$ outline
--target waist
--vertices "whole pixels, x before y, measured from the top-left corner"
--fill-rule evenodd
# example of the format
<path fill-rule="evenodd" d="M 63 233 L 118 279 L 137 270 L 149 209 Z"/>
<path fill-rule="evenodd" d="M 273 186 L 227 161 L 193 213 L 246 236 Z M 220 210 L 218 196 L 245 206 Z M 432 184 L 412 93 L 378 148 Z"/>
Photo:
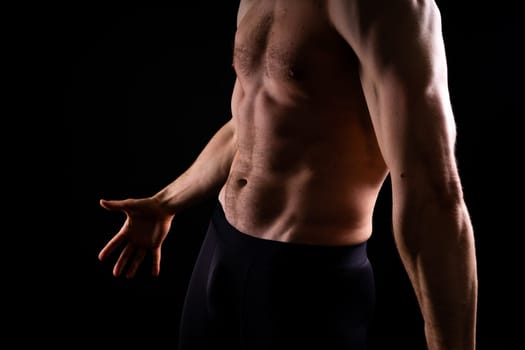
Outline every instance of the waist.
<path fill-rule="evenodd" d="M 372 229 L 372 215 L 379 187 L 369 186 L 354 182 L 350 179 L 341 179 L 341 185 L 335 177 L 330 181 L 305 181 L 298 176 L 292 179 L 285 176 L 279 180 L 254 178 L 248 174 L 232 173 L 219 195 L 227 220 L 235 227 L 251 236 L 278 241 L 325 245 L 345 245 L 361 243 L 370 237 Z"/>
<path fill-rule="evenodd" d="M 282 260 L 288 264 L 298 263 L 302 265 L 311 263 L 316 266 L 324 266 L 348 268 L 361 266 L 368 261 L 367 252 L 367 240 L 356 244 L 333 245 L 311 244 L 292 242 L 286 242 L 261 238 L 249 233 L 241 231 L 232 225 L 227 219 L 221 203 L 218 202 L 212 214 L 212 224 L 215 230 L 219 244 L 235 256 L 246 254 L 257 254 L 257 259 L 263 261 L 270 261 L 274 264 Z"/>

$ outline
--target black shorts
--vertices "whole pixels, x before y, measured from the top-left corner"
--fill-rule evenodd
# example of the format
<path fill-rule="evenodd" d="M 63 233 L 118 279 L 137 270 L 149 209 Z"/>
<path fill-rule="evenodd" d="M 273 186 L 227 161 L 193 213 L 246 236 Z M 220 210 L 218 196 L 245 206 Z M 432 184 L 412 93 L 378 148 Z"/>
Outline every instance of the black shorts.
<path fill-rule="evenodd" d="M 325 246 L 280 242 L 253 237 L 239 231 L 229 224 L 219 203 L 214 212 L 189 284 L 181 321 L 179 350 L 205 350 L 209 349 L 248 350 L 276 350 L 305 349 L 328 350 L 342 349 L 362 350 L 367 348 L 367 331 L 373 310 L 375 295 L 373 272 L 367 256 L 366 243 L 349 246 Z"/>

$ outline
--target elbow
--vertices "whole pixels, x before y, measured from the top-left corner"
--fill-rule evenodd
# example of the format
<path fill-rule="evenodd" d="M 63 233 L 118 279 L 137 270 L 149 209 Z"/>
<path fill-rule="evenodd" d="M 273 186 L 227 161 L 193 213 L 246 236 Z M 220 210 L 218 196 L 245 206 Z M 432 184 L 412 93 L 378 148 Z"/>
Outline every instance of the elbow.
<path fill-rule="evenodd" d="M 407 179 L 402 180 L 403 184 L 397 184 L 398 191 L 394 191 L 394 233 L 401 248 L 411 255 L 417 255 L 423 250 L 434 249 L 441 244 L 449 245 L 452 240 L 459 244 L 464 244 L 465 239 L 469 240 L 472 229 L 465 203 L 461 183 L 458 176 L 437 176 L 433 178 L 429 176 L 414 181 Z"/>

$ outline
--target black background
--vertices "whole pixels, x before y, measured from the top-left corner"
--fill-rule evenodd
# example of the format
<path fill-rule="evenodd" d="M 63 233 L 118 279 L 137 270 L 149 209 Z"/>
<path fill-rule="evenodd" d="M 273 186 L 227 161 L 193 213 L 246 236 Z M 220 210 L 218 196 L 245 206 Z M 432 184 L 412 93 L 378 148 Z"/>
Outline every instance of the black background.
<path fill-rule="evenodd" d="M 35 242 L 35 262 L 16 278 L 24 287 L 15 324 L 30 330 L 35 339 L 70 348 L 89 346 L 175 349 L 182 298 L 213 203 L 204 203 L 179 215 L 165 244 L 160 277 L 150 277 L 147 263 L 133 281 L 111 276 L 113 261 L 101 263 L 96 255 L 123 222 L 120 214 L 107 212 L 98 205 L 99 198 L 118 199 L 151 195 L 187 168 L 219 126 L 229 118 L 230 96 L 234 75 L 230 64 L 237 2 L 215 2 L 175 3 L 159 8 L 91 2 L 39 7 L 20 11 L 16 29 L 23 36 L 14 40 L 19 76 L 18 83 L 26 95 L 24 106 L 34 118 L 20 121 L 33 141 L 30 147 L 36 159 L 30 166 L 26 187 L 43 189 L 43 195 L 29 197 L 31 214 L 44 218 L 39 228 L 23 238 Z M 438 1 L 442 11 L 444 33 L 449 62 L 450 91 L 458 126 L 457 155 L 466 198 L 475 226 L 480 280 L 478 349 L 512 349 L 519 320 L 521 271 L 519 237 L 523 232 L 520 216 L 522 145 L 518 136 L 522 117 L 522 54 L 523 18 L 516 8 L 489 6 L 481 2 L 468 5 Z M 376 210 L 375 233 L 370 242 L 370 255 L 377 277 L 377 312 L 372 334 L 372 349 L 421 349 L 423 341 L 421 319 L 411 289 L 394 247 L 390 231 L 390 206 L 388 190 L 383 190 Z"/>

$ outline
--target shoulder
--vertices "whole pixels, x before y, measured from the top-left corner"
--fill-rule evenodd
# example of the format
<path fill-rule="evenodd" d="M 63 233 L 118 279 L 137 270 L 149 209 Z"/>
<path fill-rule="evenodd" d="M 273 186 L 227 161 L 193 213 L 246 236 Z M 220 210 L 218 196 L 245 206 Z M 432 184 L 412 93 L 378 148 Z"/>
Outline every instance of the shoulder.
<path fill-rule="evenodd" d="M 440 20 L 440 14 L 435 0 L 329 0 L 327 8 L 328 16 L 335 27 L 346 35 L 361 37 L 373 34 L 378 34 L 375 31 L 385 28 L 389 31 L 417 30 L 435 22 Z"/>
<path fill-rule="evenodd" d="M 329 0 L 327 10 L 329 19 L 333 26 L 345 40 L 349 43 L 360 58 L 366 60 L 372 57 L 382 57 L 388 60 L 394 57 L 402 56 L 407 52 L 412 52 L 416 49 L 420 54 L 431 49 L 433 45 L 441 40 L 441 17 L 436 2 L 432 0 Z"/>
<path fill-rule="evenodd" d="M 244 16 L 248 10 L 256 1 L 257 0 L 240 0 L 239 3 L 237 15 L 237 26 L 241 20 Z"/>

